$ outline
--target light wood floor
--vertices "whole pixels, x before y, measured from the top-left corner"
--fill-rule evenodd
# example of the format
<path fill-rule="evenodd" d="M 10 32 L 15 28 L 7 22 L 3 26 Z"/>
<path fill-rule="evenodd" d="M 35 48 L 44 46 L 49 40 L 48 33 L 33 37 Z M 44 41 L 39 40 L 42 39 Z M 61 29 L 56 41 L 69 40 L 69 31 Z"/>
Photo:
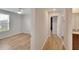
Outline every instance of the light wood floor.
<path fill-rule="evenodd" d="M 29 34 L 22 33 L 9 37 L 2 39 L 0 39 L 0 50 L 29 50 L 30 48 L 30 40 L 31 36 Z"/>
<path fill-rule="evenodd" d="M 29 34 L 21 33 L 10 37 L 9 37 L 2 39 L 0 39 L 0 50 L 30 50 L 30 48 L 31 36 Z M 43 47 L 42 50 L 65 50 L 65 46 L 64 46 L 62 41 L 57 35 L 53 35 L 49 37 L 48 38 Z"/>
<path fill-rule="evenodd" d="M 56 35 L 52 35 L 49 37 L 48 38 L 43 47 L 42 50 L 65 50 L 65 45 L 63 44 L 63 40 L 61 39 Z"/>

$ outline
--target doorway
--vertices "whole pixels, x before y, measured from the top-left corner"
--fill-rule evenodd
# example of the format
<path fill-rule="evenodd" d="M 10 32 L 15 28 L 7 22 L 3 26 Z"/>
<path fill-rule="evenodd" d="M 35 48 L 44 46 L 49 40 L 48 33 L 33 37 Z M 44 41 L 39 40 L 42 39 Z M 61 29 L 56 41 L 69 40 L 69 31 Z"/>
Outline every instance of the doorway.
<path fill-rule="evenodd" d="M 50 26 L 51 34 L 57 34 L 57 20 L 58 16 L 51 16 L 50 19 Z"/>

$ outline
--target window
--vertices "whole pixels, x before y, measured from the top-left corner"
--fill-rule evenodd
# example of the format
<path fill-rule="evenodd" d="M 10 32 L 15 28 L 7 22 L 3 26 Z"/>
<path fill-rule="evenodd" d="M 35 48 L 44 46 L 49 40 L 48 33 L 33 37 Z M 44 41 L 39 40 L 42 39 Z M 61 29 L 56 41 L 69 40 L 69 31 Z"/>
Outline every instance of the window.
<path fill-rule="evenodd" d="M 0 13 L 0 32 L 8 31 L 9 29 L 9 15 L 3 14 Z"/>

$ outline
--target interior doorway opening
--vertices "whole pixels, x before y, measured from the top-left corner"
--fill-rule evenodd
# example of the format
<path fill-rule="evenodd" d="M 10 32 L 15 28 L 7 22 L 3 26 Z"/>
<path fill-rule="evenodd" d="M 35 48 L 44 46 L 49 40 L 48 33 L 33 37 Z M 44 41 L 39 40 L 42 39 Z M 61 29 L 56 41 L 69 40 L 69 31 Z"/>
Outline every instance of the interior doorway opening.
<path fill-rule="evenodd" d="M 57 20 L 58 16 L 51 16 L 50 19 L 50 26 L 51 34 L 57 34 Z"/>

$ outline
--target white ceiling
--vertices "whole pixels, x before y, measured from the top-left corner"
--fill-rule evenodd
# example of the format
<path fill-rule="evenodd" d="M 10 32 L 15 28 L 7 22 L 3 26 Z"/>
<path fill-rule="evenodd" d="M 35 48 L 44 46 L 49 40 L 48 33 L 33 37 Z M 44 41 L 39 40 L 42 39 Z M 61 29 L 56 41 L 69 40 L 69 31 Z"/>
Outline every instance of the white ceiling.
<path fill-rule="evenodd" d="M 63 8 L 48 8 L 48 10 L 49 12 L 53 12 L 53 9 L 56 9 L 56 12 L 61 12 L 65 9 Z"/>
<path fill-rule="evenodd" d="M 72 13 L 79 13 L 79 8 L 72 8 Z M 56 12 L 61 12 L 65 9 L 63 8 L 55 8 L 56 10 Z M 53 12 L 53 8 L 49 8 L 48 10 L 49 12 Z"/>
<path fill-rule="evenodd" d="M 18 12 L 18 8 L 2 8 L 0 9 L 4 10 L 16 13 Z M 29 8 L 22 8 L 24 9 L 23 14 L 31 13 L 30 12 L 31 9 Z"/>
<path fill-rule="evenodd" d="M 0 9 L 4 10 L 16 13 L 18 12 L 18 8 L 2 8 Z M 31 13 L 31 8 L 22 8 L 24 9 L 23 14 L 26 14 Z M 61 12 L 65 9 L 63 8 L 55 8 L 56 10 L 56 12 Z M 48 12 L 52 12 L 54 8 L 47 8 Z"/>
<path fill-rule="evenodd" d="M 79 13 L 79 8 L 72 8 L 72 13 Z"/>
<path fill-rule="evenodd" d="M 2 8 L 0 9 L 4 10 L 16 13 L 18 12 L 18 8 Z M 23 14 L 27 14 L 31 12 L 29 11 L 32 9 L 28 8 L 22 8 L 24 9 Z M 72 8 L 72 13 L 79 13 L 79 8 Z M 64 8 L 54 8 L 58 11 L 56 12 L 62 12 Z M 53 10 L 53 8 L 47 8 L 49 12 L 52 12 Z"/>

